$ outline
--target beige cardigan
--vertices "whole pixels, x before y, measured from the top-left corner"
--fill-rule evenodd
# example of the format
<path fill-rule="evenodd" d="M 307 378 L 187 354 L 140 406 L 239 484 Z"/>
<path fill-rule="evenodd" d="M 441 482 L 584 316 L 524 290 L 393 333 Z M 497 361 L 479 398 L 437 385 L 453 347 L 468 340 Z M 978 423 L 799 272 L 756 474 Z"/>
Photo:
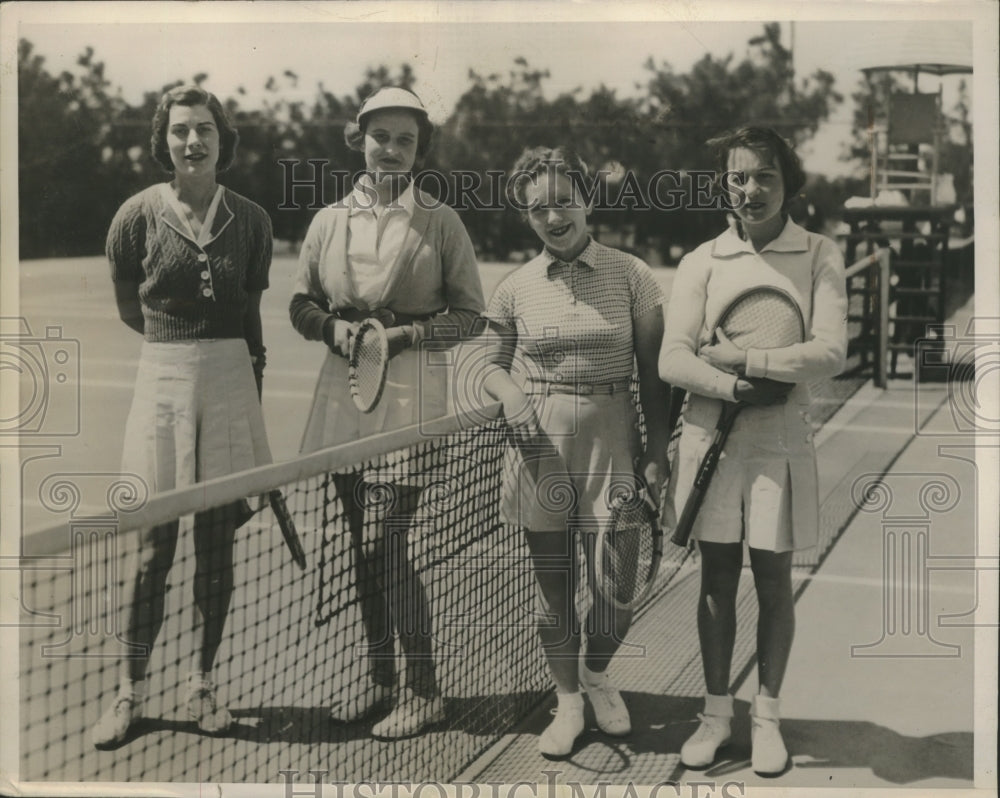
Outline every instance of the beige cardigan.
<path fill-rule="evenodd" d="M 358 296 L 348 269 L 347 252 L 350 197 L 317 213 L 310 226 L 300 252 L 298 274 L 290 309 L 293 326 L 308 340 L 322 340 L 323 324 L 331 313 L 350 308 L 365 310 L 384 308 L 412 316 L 434 316 L 428 320 L 413 323 L 415 344 L 425 337 L 468 337 L 485 306 L 475 252 L 463 224 L 455 211 L 427 194 L 414 188 L 417 195 L 409 231 L 376 306 L 372 308 Z"/>

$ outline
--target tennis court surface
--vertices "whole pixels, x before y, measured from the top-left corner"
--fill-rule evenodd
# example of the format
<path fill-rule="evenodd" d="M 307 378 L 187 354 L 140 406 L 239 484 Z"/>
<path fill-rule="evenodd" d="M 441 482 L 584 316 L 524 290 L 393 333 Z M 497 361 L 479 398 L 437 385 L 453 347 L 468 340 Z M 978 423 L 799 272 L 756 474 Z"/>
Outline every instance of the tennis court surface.
<path fill-rule="evenodd" d="M 496 517 L 505 435 L 503 424 L 475 414 L 456 425 L 367 442 L 207 488 L 213 495 L 174 497 L 185 512 L 280 485 L 293 513 L 310 565 L 303 573 L 292 564 L 273 516 L 265 509 L 237 534 L 235 593 L 217 666 L 217 682 L 237 724 L 221 738 L 202 734 L 183 714 L 184 674 L 194 645 L 188 631 L 193 558 L 184 533 L 167 595 L 167 618 L 151 660 L 146 713 L 124 744 L 108 752 L 93 749 L 88 732 L 115 692 L 121 643 L 114 621 L 134 517 L 75 522 L 62 547 L 49 538 L 26 542 L 21 566 L 23 607 L 20 656 L 20 780 L 27 782 L 177 782 L 310 783 L 309 770 L 324 772 L 324 781 L 546 781 L 554 769 L 564 783 L 648 784 L 691 779 L 752 782 L 748 746 L 737 744 L 712 772 L 688 775 L 679 767 L 677 752 L 692 727 L 702 689 L 694 620 L 698 563 L 682 551 L 669 551 L 658 584 L 613 668 L 633 710 L 633 735 L 617 742 L 588 730 L 569 759 L 555 764 L 536 754 L 536 734 L 545 726 L 553 699 L 533 626 L 532 580 L 521 538 Z M 795 766 L 773 786 L 971 786 L 973 745 L 972 628 L 962 618 L 976 606 L 975 471 L 965 460 L 940 454 L 939 445 L 969 446 L 972 436 L 952 429 L 948 386 L 919 387 L 902 380 L 880 393 L 856 376 L 819 391 L 823 428 L 818 431 L 823 507 L 823 543 L 797 562 L 798 635 L 784 693 L 784 729 Z M 360 609 L 343 509 L 327 473 L 345 467 L 372 469 L 414 468 L 435 474 L 410 534 L 411 559 L 431 605 L 437 671 L 446 706 L 446 722 L 419 737 L 387 743 L 371 739 L 369 721 L 338 725 L 327 718 L 330 704 L 366 679 Z M 896 612 L 909 594 L 891 595 L 885 571 L 892 551 L 885 512 L 858 511 L 857 479 L 887 471 L 886 483 L 898 478 L 927 482 L 944 472 L 962 495 L 952 508 L 928 514 L 923 555 L 962 557 L 968 566 L 931 579 L 928 614 L 906 620 Z M 744 711 L 756 684 L 752 666 L 754 602 L 748 573 L 742 586 L 734 690 Z M 745 711 L 735 733 L 748 737 Z M 905 648 L 870 646 L 884 638 Z M 930 698 L 927 684 L 948 685 Z M 169 502 L 144 508 L 169 513 Z"/>

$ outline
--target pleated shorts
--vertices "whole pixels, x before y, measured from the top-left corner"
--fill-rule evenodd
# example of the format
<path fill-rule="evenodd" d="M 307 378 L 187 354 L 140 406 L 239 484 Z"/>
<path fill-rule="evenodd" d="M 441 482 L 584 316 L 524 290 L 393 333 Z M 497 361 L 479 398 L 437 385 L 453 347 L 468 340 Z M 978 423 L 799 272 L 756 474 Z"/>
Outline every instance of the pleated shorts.
<path fill-rule="evenodd" d="M 539 434 L 510 448 L 505 460 L 501 514 L 507 523 L 537 531 L 555 531 L 574 525 L 582 529 L 595 530 L 610 517 L 612 498 L 617 490 L 635 486 L 635 464 L 641 449 L 635 407 L 628 391 L 611 395 L 552 394 L 531 396 L 540 424 Z"/>

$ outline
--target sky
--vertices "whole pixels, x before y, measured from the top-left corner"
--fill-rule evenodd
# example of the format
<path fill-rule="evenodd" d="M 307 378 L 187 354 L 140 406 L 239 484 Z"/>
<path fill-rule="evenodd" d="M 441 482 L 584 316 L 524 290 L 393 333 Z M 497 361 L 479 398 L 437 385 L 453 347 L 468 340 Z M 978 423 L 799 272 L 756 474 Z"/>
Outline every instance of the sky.
<path fill-rule="evenodd" d="M 624 96 L 634 95 L 648 74 L 642 65 L 651 57 L 681 73 L 706 54 L 743 58 L 748 52 L 748 40 L 761 32 L 764 20 L 781 21 L 783 42 L 793 44 L 796 74 L 800 79 L 820 68 L 832 72 L 845 99 L 802 152 L 808 170 L 835 176 L 859 167 L 838 159 L 851 135 L 853 104 L 850 97 L 862 77 L 858 67 L 869 65 L 894 44 L 914 35 L 947 36 L 972 43 L 970 22 L 926 18 L 933 3 L 894 13 L 891 19 L 815 19 L 803 11 L 817 5 L 801 2 L 791 5 L 701 3 L 593 5 L 586 3 L 506 3 L 482 4 L 284 3 L 281 11 L 271 3 L 242 4 L 155 4 L 113 3 L 47 4 L 50 13 L 24 14 L 17 33 L 31 40 L 51 72 L 76 69 L 75 60 L 88 45 L 106 65 L 106 75 L 130 103 L 171 81 L 207 72 L 206 87 L 223 97 L 245 88 L 247 106 L 262 96 L 266 80 L 291 69 L 298 77 L 297 85 L 282 80 L 281 91 L 292 97 L 312 97 L 319 83 L 337 95 L 353 93 L 367 66 L 411 64 L 418 79 L 415 86 L 436 122 L 443 121 L 459 96 L 468 88 L 470 69 L 484 75 L 507 72 L 519 55 L 551 74 L 545 85 L 550 96 L 579 87 L 585 94 L 603 83 Z M 943 79 L 944 107 L 955 105 L 958 77 Z M 924 75 L 920 90 L 936 91 L 939 79 Z M 862 7 L 870 17 L 873 9 L 897 8 L 869 2 Z M 850 11 L 850 2 L 823 6 L 828 18 L 832 7 Z M 748 6 L 756 18 L 746 19 Z"/>

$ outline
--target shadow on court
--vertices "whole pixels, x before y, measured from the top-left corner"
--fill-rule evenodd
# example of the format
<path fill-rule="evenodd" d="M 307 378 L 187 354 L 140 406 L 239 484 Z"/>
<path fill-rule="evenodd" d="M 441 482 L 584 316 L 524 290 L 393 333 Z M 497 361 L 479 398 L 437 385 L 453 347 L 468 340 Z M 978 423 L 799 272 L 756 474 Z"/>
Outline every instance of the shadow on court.
<path fill-rule="evenodd" d="M 391 708 L 389 704 L 365 718 L 350 722 L 331 720 L 327 709 L 297 706 L 267 707 L 231 710 L 237 724 L 222 736 L 257 743 L 335 743 L 353 740 L 369 741 L 376 746 L 379 742 L 370 740 L 371 726 L 387 714 Z M 513 694 L 451 698 L 445 697 L 445 721 L 430 730 L 427 734 L 460 732 L 479 735 L 501 734 L 508 730 L 514 718 L 524 713 L 524 708 L 541 701 L 545 694 L 540 692 L 519 692 Z M 148 731 L 173 729 L 201 734 L 194 724 L 166 721 L 151 721 Z M 483 707 L 490 707 L 484 715 Z"/>
<path fill-rule="evenodd" d="M 920 737 L 905 736 L 875 723 L 851 721 L 823 721 L 788 719 L 782 725 L 790 753 L 795 759 L 795 768 L 869 768 L 873 775 L 888 782 L 902 785 L 938 778 L 973 781 L 973 734 L 969 732 L 949 732 Z"/>

